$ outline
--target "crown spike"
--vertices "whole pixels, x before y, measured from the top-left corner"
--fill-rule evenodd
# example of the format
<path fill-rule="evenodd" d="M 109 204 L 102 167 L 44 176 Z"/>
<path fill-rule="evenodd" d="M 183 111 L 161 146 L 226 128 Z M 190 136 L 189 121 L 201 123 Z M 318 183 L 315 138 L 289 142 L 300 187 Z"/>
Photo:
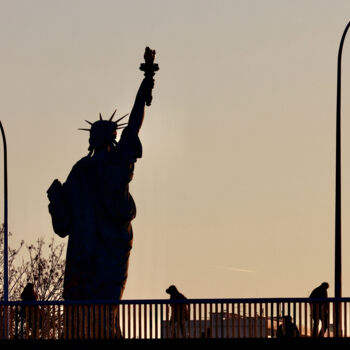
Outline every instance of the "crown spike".
<path fill-rule="evenodd" d="M 109 120 L 109 121 L 113 121 L 112 120 L 117 110 L 116 108 L 115 110 L 111 116 Z"/>
<path fill-rule="evenodd" d="M 93 124 L 93 123 L 87 120 L 84 121 L 91 125 Z"/>
<path fill-rule="evenodd" d="M 115 122 L 116 124 L 121 120 L 130 114 L 128 113 L 126 114 L 120 118 L 116 121 Z"/>
<path fill-rule="evenodd" d="M 79 130 L 88 131 L 90 132 L 91 129 L 81 128 L 77 129 Z"/>
<path fill-rule="evenodd" d="M 103 120 L 101 113 L 99 113 L 99 116 L 100 120 Z"/>

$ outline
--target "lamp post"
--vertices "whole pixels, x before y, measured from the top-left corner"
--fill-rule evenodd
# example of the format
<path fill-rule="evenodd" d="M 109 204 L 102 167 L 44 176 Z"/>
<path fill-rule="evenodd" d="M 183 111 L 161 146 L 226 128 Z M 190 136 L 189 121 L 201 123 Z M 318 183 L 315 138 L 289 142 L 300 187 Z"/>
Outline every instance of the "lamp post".
<path fill-rule="evenodd" d="M 8 301 L 8 196 L 7 173 L 7 149 L 5 133 L 2 124 L 0 120 L 0 128 L 2 136 L 3 141 L 4 157 L 4 277 L 3 288 L 4 298 L 4 302 L 7 303 Z M 3 335 L 5 339 L 9 339 L 9 314 L 8 309 L 6 303 L 3 315 L 3 324 L 4 326 L 3 331 Z"/>
<path fill-rule="evenodd" d="M 3 289 L 4 297 L 4 301 L 8 303 L 8 196 L 7 173 L 7 149 L 5 133 L 2 124 L 0 120 L 0 127 L 3 141 L 4 157 L 4 282 Z"/>
<path fill-rule="evenodd" d="M 335 195 L 336 193 L 335 204 L 335 279 L 334 292 L 335 298 L 342 298 L 342 264 L 341 229 L 341 66 L 343 46 L 347 32 L 350 26 L 350 21 L 343 32 L 338 52 L 337 71 L 337 94 L 336 117 L 336 188 Z M 336 335 L 341 336 L 341 314 L 340 303 L 336 308 Z"/>

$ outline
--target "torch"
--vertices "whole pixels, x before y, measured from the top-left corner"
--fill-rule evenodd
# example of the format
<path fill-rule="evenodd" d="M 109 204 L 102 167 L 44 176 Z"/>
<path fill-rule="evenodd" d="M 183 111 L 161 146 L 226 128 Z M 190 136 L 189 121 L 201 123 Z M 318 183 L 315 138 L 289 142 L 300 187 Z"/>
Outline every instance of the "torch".
<path fill-rule="evenodd" d="M 144 58 L 145 62 L 140 65 L 139 69 L 144 72 L 144 76 L 147 78 L 151 78 L 152 80 L 155 73 L 155 72 L 159 70 L 158 64 L 154 62 L 156 51 L 152 50 L 148 47 L 146 47 L 144 55 Z M 152 88 L 151 88 L 147 97 L 146 98 L 146 105 L 149 106 L 151 105 L 152 97 Z"/>

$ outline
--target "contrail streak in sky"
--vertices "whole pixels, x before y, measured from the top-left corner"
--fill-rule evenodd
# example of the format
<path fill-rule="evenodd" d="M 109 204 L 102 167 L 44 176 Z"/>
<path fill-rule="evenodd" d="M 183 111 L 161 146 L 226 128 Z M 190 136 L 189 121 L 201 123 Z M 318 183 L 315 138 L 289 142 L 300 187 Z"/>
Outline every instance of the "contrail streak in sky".
<path fill-rule="evenodd" d="M 221 269 L 225 269 L 230 271 L 239 272 L 252 273 L 257 271 L 254 270 L 244 269 L 236 267 L 231 266 L 227 266 L 217 265 L 216 267 Z"/>

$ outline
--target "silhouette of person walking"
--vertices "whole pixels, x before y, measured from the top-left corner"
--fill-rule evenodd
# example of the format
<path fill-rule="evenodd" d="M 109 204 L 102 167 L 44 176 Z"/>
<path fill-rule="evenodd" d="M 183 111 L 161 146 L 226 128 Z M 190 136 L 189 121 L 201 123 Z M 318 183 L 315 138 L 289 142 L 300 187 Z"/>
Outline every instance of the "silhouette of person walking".
<path fill-rule="evenodd" d="M 286 315 L 283 319 L 283 324 L 279 325 L 277 332 L 277 337 L 280 338 L 292 338 L 299 337 L 299 331 L 297 327 L 293 321 L 290 315 Z"/>
<path fill-rule="evenodd" d="M 325 333 L 328 328 L 329 316 L 329 303 L 325 301 L 314 301 L 310 303 L 311 307 L 313 322 L 313 337 L 323 337 Z M 309 298 L 314 299 L 324 299 L 328 298 L 327 288 L 329 288 L 329 284 L 327 282 L 323 282 L 320 286 L 316 287 L 310 294 Z M 321 328 L 319 332 L 319 324 L 321 321 Z"/>
<path fill-rule="evenodd" d="M 180 330 L 182 337 L 186 337 L 186 322 L 189 318 L 189 312 L 187 304 L 179 303 L 171 304 L 171 315 L 170 319 L 172 326 L 174 337 L 181 336 L 178 333 Z M 166 289 L 166 293 L 170 295 L 170 300 L 188 300 L 183 294 L 179 292 L 175 285 L 171 285 Z"/>

